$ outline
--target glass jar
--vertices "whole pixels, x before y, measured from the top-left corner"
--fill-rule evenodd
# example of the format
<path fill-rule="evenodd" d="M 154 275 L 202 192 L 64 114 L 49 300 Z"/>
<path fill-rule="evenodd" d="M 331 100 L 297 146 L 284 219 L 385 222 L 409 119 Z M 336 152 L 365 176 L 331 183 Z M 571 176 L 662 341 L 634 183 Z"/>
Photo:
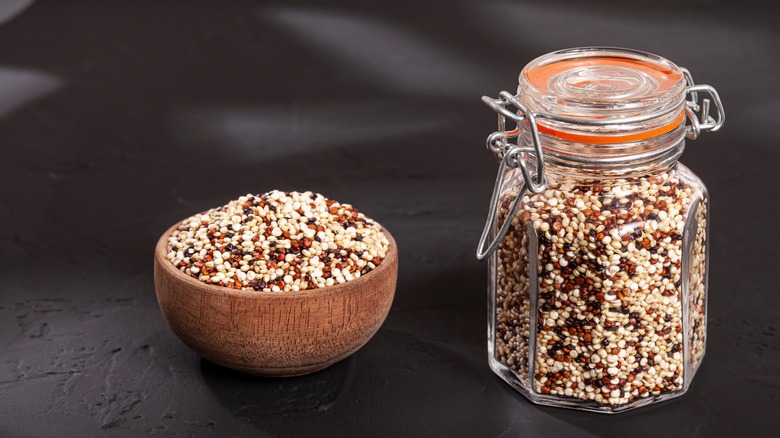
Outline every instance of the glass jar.
<path fill-rule="evenodd" d="M 488 219 L 477 253 L 479 259 L 489 258 L 489 300 L 488 347 L 490 368 L 517 390 L 534 403 L 608 413 L 614 413 L 681 396 L 688 388 L 706 350 L 708 192 L 700 179 L 678 161 L 687 139 L 695 139 L 701 131 L 716 131 L 723 124 L 724 114 L 717 92 L 708 85 L 694 85 L 690 73 L 659 56 L 627 49 L 605 48 L 576 48 L 552 53 L 534 60 L 522 70 L 517 95 L 502 92 L 499 99 L 483 98 L 499 115 L 499 130 L 488 137 L 487 145 L 500 161 Z M 717 111 L 716 117 L 709 116 L 711 102 Z M 708 94 L 712 98 L 699 101 L 699 94 Z M 515 126 L 507 130 L 507 120 Z"/>

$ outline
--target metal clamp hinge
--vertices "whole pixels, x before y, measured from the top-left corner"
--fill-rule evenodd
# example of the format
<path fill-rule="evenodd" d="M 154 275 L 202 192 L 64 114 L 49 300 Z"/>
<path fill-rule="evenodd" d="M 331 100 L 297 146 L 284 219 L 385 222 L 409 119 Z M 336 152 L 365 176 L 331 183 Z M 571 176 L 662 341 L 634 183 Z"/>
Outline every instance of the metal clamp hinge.
<path fill-rule="evenodd" d="M 490 203 L 488 215 L 476 252 L 477 259 L 483 260 L 491 255 L 497 248 L 511 224 L 520 202 L 526 191 L 537 194 L 546 190 L 547 182 L 544 176 L 544 161 L 535 114 L 528 111 L 518 98 L 503 90 L 497 100 L 483 95 L 482 100 L 498 113 L 498 130 L 487 138 L 486 146 L 496 157 L 499 161 L 499 168 Z M 496 221 L 502 183 L 506 169 L 520 168 L 524 180 L 517 193 L 515 198 L 503 223 L 491 241 L 490 237 Z M 521 133 L 524 125 L 530 129 L 532 142 L 531 146 L 521 144 Z M 535 175 L 531 175 L 527 161 L 532 155 L 536 160 L 536 170 Z M 516 127 L 511 130 L 506 130 L 506 119 L 514 120 Z M 516 113 L 507 108 L 510 104 L 516 108 Z M 516 144 L 512 144 L 507 141 L 516 138 Z"/>
<path fill-rule="evenodd" d="M 725 114 L 721 100 L 717 92 L 712 86 L 703 84 L 695 85 L 692 77 L 689 71 L 685 68 L 681 68 L 688 84 L 686 88 L 686 93 L 685 110 L 687 118 L 690 124 L 686 128 L 686 138 L 693 140 L 697 139 L 701 132 L 714 132 L 721 128 L 725 121 Z M 717 119 L 710 116 L 711 104 L 714 104 L 717 114 Z M 699 93 L 707 93 L 711 98 L 703 98 L 699 105 Z"/>

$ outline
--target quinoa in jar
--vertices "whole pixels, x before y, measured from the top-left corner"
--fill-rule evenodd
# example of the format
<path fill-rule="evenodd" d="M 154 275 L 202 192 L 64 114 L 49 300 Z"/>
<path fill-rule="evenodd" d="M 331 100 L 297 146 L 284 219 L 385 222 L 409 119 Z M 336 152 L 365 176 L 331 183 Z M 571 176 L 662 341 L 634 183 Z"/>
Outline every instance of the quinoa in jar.
<path fill-rule="evenodd" d="M 490 212 L 477 257 L 490 257 L 489 312 L 489 360 L 492 370 L 533 402 L 612 414 L 684 394 L 704 355 L 706 323 L 708 193 L 702 182 L 678 161 L 687 138 L 696 138 L 700 132 L 717 130 L 725 120 L 716 91 L 708 86 L 694 86 L 687 71 L 658 56 L 626 49 L 584 48 L 551 53 L 531 62 L 520 75 L 520 87 L 516 97 L 504 92 L 499 99 L 483 99 L 501 114 L 499 131 L 488 138 L 488 147 L 502 160 Z M 710 100 L 697 101 L 699 93 L 710 93 L 718 109 L 717 119 L 709 116 Z M 506 130 L 505 118 L 516 121 L 516 130 Z M 515 136 L 517 145 L 506 142 Z"/>

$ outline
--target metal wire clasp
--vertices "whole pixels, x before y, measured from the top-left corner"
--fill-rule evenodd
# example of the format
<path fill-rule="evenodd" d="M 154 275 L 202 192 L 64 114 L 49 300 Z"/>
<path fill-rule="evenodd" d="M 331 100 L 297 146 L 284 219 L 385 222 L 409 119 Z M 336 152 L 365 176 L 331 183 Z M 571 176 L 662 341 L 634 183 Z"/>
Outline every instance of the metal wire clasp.
<path fill-rule="evenodd" d="M 528 111 L 518 98 L 503 90 L 497 100 L 484 95 L 481 100 L 498 113 L 498 130 L 487 137 L 486 146 L 499 160 L 499 167 L 489 207 L 487 219 L 475 254 L 478 260 L 483 260 L 491 255 L 497 248 L 511 224 L 520 202 L 526 191 L 536 194 L 543 192 L 546 188 L 547 182 L 544 176 L 544 161 L 535 114 Z M 519 167 L 524 180 L 514 199 L 504 222 L 492 240 L 490 240 L 490 235 L 497 219 L 497 211 L 503 178 L 507 169 L 513 169 Z M 522 129 L 530 129 L 532 142 L 530 146 L 521 144 L 521 135 Z M 531 175 L 526 159 L 533 155 L 536 159 L 536 175 Z M 511 130 L 506 130 L 506 118 L 513 120 L 515 128 Z M 510 104 L 516 108 L 515 113 L 506 107 Z M 516 144 L 511 144 L 507 140 L 516 138 Z"/>
<path fill-rule="evenodd" d="M 687 118 L 690 123 L 686 128 L 686 138 L 693 140 L 697 139 L 701 132 L 714 132 L 721 128 L 725 121 L 725 114 L 721 100 L 717 92 L 712 86 L 703 84 L 695 85 L 691 74 L 687 69 L 681 68 L 687 82 L 686 93 L 685 110 Z M 710 116 L 710 111 L 711 101 L 715 105 L 717 112 L 717 120 Z M 709 94 L 712 99 L 704 98 L 699 105 L 699 93 L 704 93 Z"/>

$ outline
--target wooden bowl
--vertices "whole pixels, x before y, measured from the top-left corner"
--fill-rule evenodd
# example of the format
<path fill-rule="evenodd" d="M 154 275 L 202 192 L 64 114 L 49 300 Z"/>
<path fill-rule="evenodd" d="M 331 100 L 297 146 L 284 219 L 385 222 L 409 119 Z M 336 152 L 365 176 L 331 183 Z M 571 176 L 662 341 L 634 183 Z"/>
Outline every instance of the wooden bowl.
<path fill-rule="evenodd" d="M 312 290 L 284 292 L 261 292 L 233 289 L 204 283 L 176 269 L 166 257 L 168 239 L 178 224 L 166 231 L 157 243 L 154 260 L 154 271 L 156 294 L 162 312 L 171 329 L 185 344 L 208 360 L 232 369 L 260 376 L 293 376 L 311 373 L 325 368 L 349 356 L 361 347 L 376 333 L 388 314 L 395 293 L 398 264 L 397 246 L 391 234 L 383 229 L 390 244 L 386 257 L 377 268 L 358 278 L 344 283 Z"/>

